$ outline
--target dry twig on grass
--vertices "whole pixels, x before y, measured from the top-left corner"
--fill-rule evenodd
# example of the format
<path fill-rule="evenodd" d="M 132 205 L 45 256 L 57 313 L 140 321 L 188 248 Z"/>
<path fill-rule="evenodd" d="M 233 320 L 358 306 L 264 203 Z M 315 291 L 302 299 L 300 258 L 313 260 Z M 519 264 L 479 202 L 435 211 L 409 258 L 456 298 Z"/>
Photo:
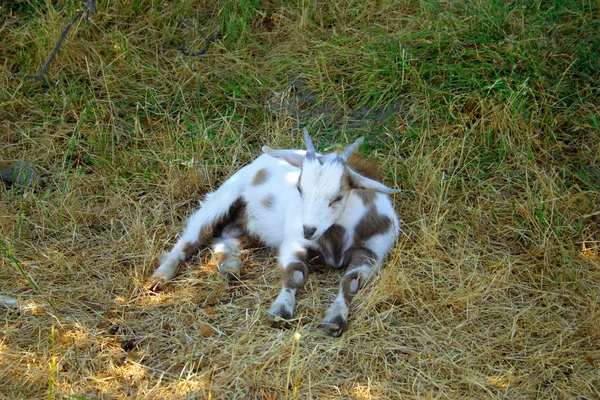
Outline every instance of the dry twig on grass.
<path fill-rule="evenodd" d="M 192 27 L 198 32 L 205 38 L 205 47 L 196 52 L 192 52 L 188 51 L 185 47 L 185 43 L 183 41 L 177 48 L 181 53 L 187 56 L 200 56 L 204 54 L 208 51 L 210 44 L 221 36 L 221 31 L 218 29 L 211 35 L 208 37 L 206 37 L 197 25 L 185 19 L 180 19 L 182 23 Z"/>
<path fill-rule="evenodd" d="M 22 78 L 27 78 L 36 79 L 44 82 L 44 87 L 50 87 L 46 79 L 45 81 L 44 75 L 48 69 L 51 63 L 56 56 L 68 32 L 71 28 L 73 24 L 87 12 L 88 14 L 87 18 L 94 15 L 96 11 L 96 0 L 83 0 L 84 6 L 71 20 L 67 25 L 61 34 L 57 43 L 50 56 L 45 64 L 42 68 L 39 74 L 33 75 L 23 75 Z"/>

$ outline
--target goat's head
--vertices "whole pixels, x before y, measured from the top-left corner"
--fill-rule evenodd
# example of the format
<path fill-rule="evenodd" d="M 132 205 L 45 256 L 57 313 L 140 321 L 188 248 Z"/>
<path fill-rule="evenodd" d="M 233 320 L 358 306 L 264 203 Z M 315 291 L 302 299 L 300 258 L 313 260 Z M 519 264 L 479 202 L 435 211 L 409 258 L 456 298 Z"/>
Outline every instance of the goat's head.
<path fill-rule="evenodd" d="M 357 140 L 336 157 L 329 157 L 318 155 L 306 128 L 303 131 L 307 149 L 305 156 L 293 150 L 274 150 L 266 146 L 263 147 L 263 151 L 270 156 L 285 160 L 288 163 L 301 169 L 297 188 L 302 200 L 302 213 L 303 233 L 305 238 L 313 240 L 318 238 L 337 221 L 345 209 L 350 192 L 356 189 L 369 190 L 389 194 L 396 193 L 397 191 L 353 171 L 347 164 L 350 157 L 362 143 L 363 137 Z"/>

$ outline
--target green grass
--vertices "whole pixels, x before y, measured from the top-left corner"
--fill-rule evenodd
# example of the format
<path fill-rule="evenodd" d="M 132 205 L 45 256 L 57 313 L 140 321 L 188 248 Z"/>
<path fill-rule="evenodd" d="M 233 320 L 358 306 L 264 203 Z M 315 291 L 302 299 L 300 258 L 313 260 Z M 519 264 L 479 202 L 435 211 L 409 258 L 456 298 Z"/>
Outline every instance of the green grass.
<path fill-rule="evenodd" d="M 0 294 L 19 300 L 19 309 L 0 309 L 0 375 L 11 378 L 0 384 L 0 397 L 15 398 L 283 398 L 507 398 L 591 398 L 599 395 L 600 331 L 597 283 L 600 278 L 600 85 L 600 8 L 595 1 L 283 1 L 167 1 L 103 0 L 88 25 L 83 18 L 74 25 L 45 77 L 51 86 L 13 75 L 39 73 L 65 26 L 82 5 L 77 0 L 8 2 L 0 10 L 0 169 L 24 159 L 40 173 L 43 182 L 34 190 L 0 189 Z M 403 191 L 393 197 L 404 231 L 378 280 L 353 305 L 349 331 L 338 341 L 324 335 L 318 324 L 326 304 L 335 296 L 339 273 L 317 267 L 298 299 L 300 341 L 293 340 L 294 331 L 271 329 L 265 315 L 280 283 L 272 254 L 258 250 L 245 253 L 246 274 L 239 286 L 221 282 L 207 251 L 190 261 L 166 292 L 149 297 L 142 286 L 156 266 L 158 257 L 172 246 L 186 217 L 202 196 L 260 153 L 261 146 L 301 147 L 300 127 L 308 126 L 319 150 L 330 150 L 366 136 L 360 151 L 379 162 L 386 183 Z M 205 39 L 219 28 L 222 34 L 202 57 L 185 57 L 176 48 L 183 42 L 191 52 L 203 48 Z M 134 338 L 138 347 L 124 352 L 121 342 Z M 206 338 L 197 326 L 209 325 L 215 332 Z M 295 80 L 310 96 L 293 86 Z"/>

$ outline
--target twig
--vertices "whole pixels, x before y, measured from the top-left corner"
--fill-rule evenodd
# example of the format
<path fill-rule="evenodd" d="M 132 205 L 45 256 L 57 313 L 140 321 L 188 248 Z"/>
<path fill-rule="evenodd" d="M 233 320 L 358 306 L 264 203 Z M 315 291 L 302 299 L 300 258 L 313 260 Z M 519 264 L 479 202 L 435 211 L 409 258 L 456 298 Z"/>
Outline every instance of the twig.
<path fill-rule="evenodd" d="M 211 43 L 217 39 L 221 36 L 221 31 L 218 29 L 211 35 L 207 38 L 200 29 L 196 25 L 189 21 L 185 19 L 181 19 L 180 22 L 192 27 L 198 32 L 205 38 L 205 44 L 204 48 L 196 52 L 192 52 L 188 51 L 185 47 L 185 43 L 181 43 L 177 48 L 181 53 L 187 56 L 200 56 L 207 52 Z"/>
<path fill-rule="evenodd" d="M 70 29 L 77 20 L 82 17 L 84 13 L 88 12 L 88 17 L 94 15 L 96 11 L 96 0 L 83 0 L 85 5 L 71 20 L 67 25 L 61 34 L 58 41 L 49 58 L 45 64 L 42 68 L 40 73 L 36 75 L 22 75 L 22 78 L 42 80 L 44 81 L 44 86 L 48 87 L 49 85 L 47 81 L 44 77 L 44 75 L 47 71 L 51 63 L 54 59 L 58 53 L 59 49 L 67 34 Z M 89 24 L 89 18 L 88 21 Z"/>

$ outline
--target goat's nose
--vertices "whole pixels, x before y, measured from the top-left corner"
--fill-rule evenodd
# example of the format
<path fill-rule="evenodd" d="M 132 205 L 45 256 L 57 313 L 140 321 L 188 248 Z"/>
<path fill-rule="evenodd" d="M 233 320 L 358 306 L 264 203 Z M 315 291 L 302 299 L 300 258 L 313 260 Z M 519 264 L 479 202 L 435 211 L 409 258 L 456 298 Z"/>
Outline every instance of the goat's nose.
<path fill-rule="evenodd" d="M 303 232 L 304 236 L 306 239 L 310 239 L 313 236 L 317 229 L 315 228 L 317 227 L 303 225 Z"/>

